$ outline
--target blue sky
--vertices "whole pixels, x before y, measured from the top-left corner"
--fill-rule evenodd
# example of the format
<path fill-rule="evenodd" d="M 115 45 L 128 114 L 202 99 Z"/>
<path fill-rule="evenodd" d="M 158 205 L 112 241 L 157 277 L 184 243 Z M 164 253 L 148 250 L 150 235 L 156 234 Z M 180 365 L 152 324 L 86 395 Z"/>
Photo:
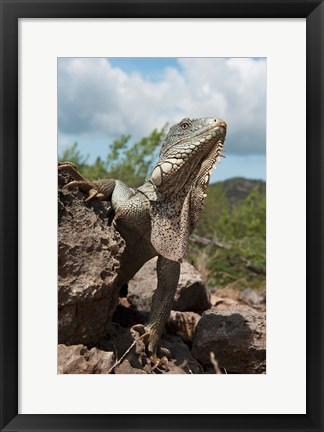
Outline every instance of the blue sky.
<path fill-rule="evenodd" d="M 105 157 L 109 150 L 109 143 L 123 134 L 131 134 L 133 142 L 168 123 L 170 126 L 185 117 L 203 117 L 216 116 L 224 119 L 229 126 L 225 145 L 226 157 L 212 179 L 216 181 L 238 176 L 265 180 L 266 174 L 266 59 L 237 58 L 59 58 L 58 63 L 58 149 L 60 154 L 68 147 L 77 142 L 82 153 L 89 156 L 90 163 L 98 156 Z"/>
<path fill-rule="evenodd" d="M 170 67 L 177 68 L 179 71 L 179 65 L 176 58 L 110 58 L 106 60 L 114 67 L 120 68 L 128 74 L 133 73 L 139 72 L 142 76 L 149 80 L 159 81 L 158 80 L 163 78 L 165 68 Z"/>

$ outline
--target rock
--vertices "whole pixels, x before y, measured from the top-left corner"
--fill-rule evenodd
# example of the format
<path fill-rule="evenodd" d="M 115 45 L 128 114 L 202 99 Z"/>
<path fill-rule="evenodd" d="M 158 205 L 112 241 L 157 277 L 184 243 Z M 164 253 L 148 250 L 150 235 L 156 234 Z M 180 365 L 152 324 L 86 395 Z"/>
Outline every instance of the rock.
<path fill-rule="evenodd" d="M 119 298 L 119 304 L 115 311 L 112 319 L 114 323 L 117 323 L 126 328 L 130 327 L 136 324 L 143 324 L 147 322 L 148 318 L 148 313 L 141 312 L 137 310 L 134 306 L 129 306 L 126 298 Z"/>
<path fill-rule="evenodd" d="M 166 329 L 169 334 L 176 335 L 180 336 L 184 342 L 189 343 L 187 342 L 192 342 L 193 338 L 194 331 L 197 324 L 200 319 L 200 315 L 196 313 L 192 312 L 187 312 L 171 311 L 171 314 L 166 324 Z"/>
<path fill-rule="evenodd" d="M 129 362 L 126 358 L 120 365 L 115 368 L 115 373 L 118 374 L 147 374 L 147 372 L 141 369 L 135 368 L 131 366 L 130 362 Z"/>
<path fill-rule="evenodd" d="M 83 345 L 77 345 L 67 346 L 61 343 L 58 347 L 58 374 L 106 374 L 115 362 L 114 353 L 102 351 L 96 348 L 89 349 Z"/>
<path fill-rule="evenodd" d="M 165 374 L 187 374 L 190 372 L 185 372 L 184 369 L 171 363 L 169 363 L 168 368 L 164 373 Z"/>
<path fill-rule="evenodd" d="M 106 337 L 99 342 L 98 347 L 108 351 L 114 351 L 118 359 L 122 358 L 126 352 L 128 352 L 124 361 L 127 360 L 132 368 L 139 369 L 144 369 L 146 365 L 150 363 L 149 359 L 145 351 L 145 346 L 143 341 L 139 339 L 140 335 L 136 332 L 128 328 L 125 328 L 113 322 Z M 136 344 L 134 346 L 134 340 L 137 340 Z M 132 346 L 132 349 L 128 349 Z"/>
<path fill-rule="evenodd" d="M 266 334 L 265 313 L 256 310 L 248 306 L 242 305 L 233 305 L 224 310 L 220 310 L 213 308 L 205 312 L 197 325 L 193 341 L 192 354 L 204 367 L 207 371 L 211 371 L 210 353 L 214 352 L 215 356 L 220 368 L 226 369 L 228 373 L 246 373 L 256 374 L 265 373 L 266 367 Z"/>
<path fill-rule="evenodd" d="M 97 347 L 106 351 L 114 351 L 118 359 L 122 357 L 122 356 L 132 343 L 133 343 L 134 339 L 131 334 L 129 328 L 125 328 L 116 323 L 112 323 L 109 328 L 107 335 L 97 344 Z"/>
<path fill-rule="evenodd" d="M 161 345 L 169 350 L 171 354 L 168 365 L 168 370 L 164 373 L 173 374 L 181 373 L 190 374 L 200 374 L 204 372 L 202 368 L 192 355 L 187 345 L 182 341 L 180 337 L 176 336 L 170 336 L 167 338 L 162 340 Z"/>
<path fill-rule="evenodd" d="M 181 270 L 180 277 L 172 309 L 179 311 L 185 311 L 202 312 L 210 307 L 209 293 L 201 275 L 187 262 L 181 263 Z M 154 258 L 145 264 L 128 284 L 128 301 L 140 311 L 149 312 L 153 294 L 156 288 L 157 284 L 156 268 L 157 258 Z"/>
<path fill-rule="evenodd" d="M 260 293 L 259 291 L 248 288 L 244 290 L 239 294 L 239 300 L 249 305 L 254 306 L 258 306 L 264 304 L 265 304 L 266 299 L 265 297 L 265 293 Z"/>
<path fill-rule="evenodd" d="M 71 179 L 67 173 L 59 171 L 59 214 L 58 247 L 58 342 L 69 345 L 80 344 L 95 345 L 106 333 L 114 311 L 118 303 L 118 296 L 119 286 L 115 283 L 118 270 L 120 257 L 125 247 L 124 241 L 116 230 L 108 224 L 107 208 L 103 202 L 97 201 L 88 204 L 84 203 L 85 195 L 77 189 L 69 190 L 60 189 Z"/>
<path fill-rule="evenodd" d="M 107 351 L 114 351 L 118 359 L 122 358 L 127 351 L 127 353 L 121 363 L 115 368 L 114 373 L 121 374 L 137 374 L 141 373 L 154 374 L 168 373 L 173 374 L 179 373 L 184 374 L 195 374 L 204 372 L 201 365 L 194 359 L 188 347 L 179 336 L 168 336 L 161 340 L 161 346 L 170 350 L 170 356 L 167 369 L 162 367 L 154 368 L 146 351 L 145 345 L 138 332 L 134 330 L 126 329 L 112 322 L 108 335 L 100 342 L 99 347 Z M 133 343 L 136 339 L 136 344 Z"/>
<path fill-rule="evenodd" d="M 202 277 L 192 265 L 187 262 L 183 262 L 181 265 L 181 270 L 180 277 L 172 309 L 178 311 L 183 311 L 202 312 L 206 310 L 211 306 L 210 299 L 210 294 Z"/>
<path fill-rule="evenodd" d="M 234 306 L 239 305 L 239 302 L 234 300 L 230 298 L 219 297 L 214 294 L 211 294 L 211 299 L 213 307 L 218 309 L 221 310 L 226 309 L 231 306 Z"/>

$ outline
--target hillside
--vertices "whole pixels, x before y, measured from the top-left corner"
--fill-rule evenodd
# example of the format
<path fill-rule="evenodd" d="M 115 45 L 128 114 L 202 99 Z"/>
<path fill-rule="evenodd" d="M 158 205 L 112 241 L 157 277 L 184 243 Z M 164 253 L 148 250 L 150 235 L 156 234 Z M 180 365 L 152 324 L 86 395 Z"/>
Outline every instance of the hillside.
<path fill-rule="evenodd" d="M 266 183 L 259 180 L 251 180 L 243 178 L 233 178 L 228 180 L 209 185 L 203 213 L 200 218 L 192 238 L 189 257 L 190 261 L 206 278 L 211 287 L 230 285 L 240 289 L 248 287 L 265 288 L 266 259 Z"/>
<path fill-rule="evenodd" d="M 229 203 L 234 205 L 244 200 L 248 196 L 252 189 L 258 188 L 262 194 L 266 192 L 266 182 L 259 180 L 252 180 L 240 177 L 236 177 L 221 182 L 217 182 L 209 185 L 209 189 L 212 190 L 221 187 L 224 191 Z"/>

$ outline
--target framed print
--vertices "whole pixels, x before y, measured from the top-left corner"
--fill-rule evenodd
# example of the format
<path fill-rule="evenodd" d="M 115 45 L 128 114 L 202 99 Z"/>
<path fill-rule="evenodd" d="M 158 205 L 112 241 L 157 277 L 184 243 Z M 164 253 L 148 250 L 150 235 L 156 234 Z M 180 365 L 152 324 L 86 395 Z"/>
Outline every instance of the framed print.
<path fill-rule="evenodd" d="M 323 430 L 321 407 L 323 396 L 322 193 L 323 99 L 323 1 L 249 2 L 109 2 L 48 1 L 38 2 L 1 0 L 1 403 L 1 430 L 246 430 Z M 211 168 L 221 162 L 212 180 Z"/>

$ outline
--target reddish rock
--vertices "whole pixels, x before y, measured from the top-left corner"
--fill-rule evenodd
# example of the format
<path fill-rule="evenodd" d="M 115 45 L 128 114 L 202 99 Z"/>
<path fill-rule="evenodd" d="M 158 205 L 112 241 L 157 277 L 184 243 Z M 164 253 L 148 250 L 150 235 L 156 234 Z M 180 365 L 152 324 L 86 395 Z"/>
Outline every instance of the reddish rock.
<path fill-rule="evenodd" d="M 115 360 L 113 352 L 108 352 L 93 348 L 90 351 L 85 345 L 77 345 L 67 346 L 61 343 L 58 347 L 58 374 L 103 374 L 107 373 L 113 365 Z"/>
<path fill-rule="evenodd" d="M 59 172 L 59 209 L 58 232 L 58 341 L 68 345 L 79 344 L 95 345 L 106 333 L 114 311 L 118 303 L 119 288 L 115 282 L 119 266 L 119 260 L 124 247 L 124 241 L 116 230 L 108 225 L 107 210 L 104 203 L 98 201 L 88 204 L 84 203 L 84 194 L 74 189 L 70 191 L 61 189 L 70 179 L 67 173 Z"/>
<path fill-rule="evenodd" d="M 187 312 L 171 311 L 171 314 L 168 320 L 166 325 L 166 329 L 169 334 L 176 335 L 180 336 L 184 342 L 189 343 L 187 342 L 192 342 L 195 329 L 197 324 L 200 319 L 200 315 L 194 312 Z"/>

